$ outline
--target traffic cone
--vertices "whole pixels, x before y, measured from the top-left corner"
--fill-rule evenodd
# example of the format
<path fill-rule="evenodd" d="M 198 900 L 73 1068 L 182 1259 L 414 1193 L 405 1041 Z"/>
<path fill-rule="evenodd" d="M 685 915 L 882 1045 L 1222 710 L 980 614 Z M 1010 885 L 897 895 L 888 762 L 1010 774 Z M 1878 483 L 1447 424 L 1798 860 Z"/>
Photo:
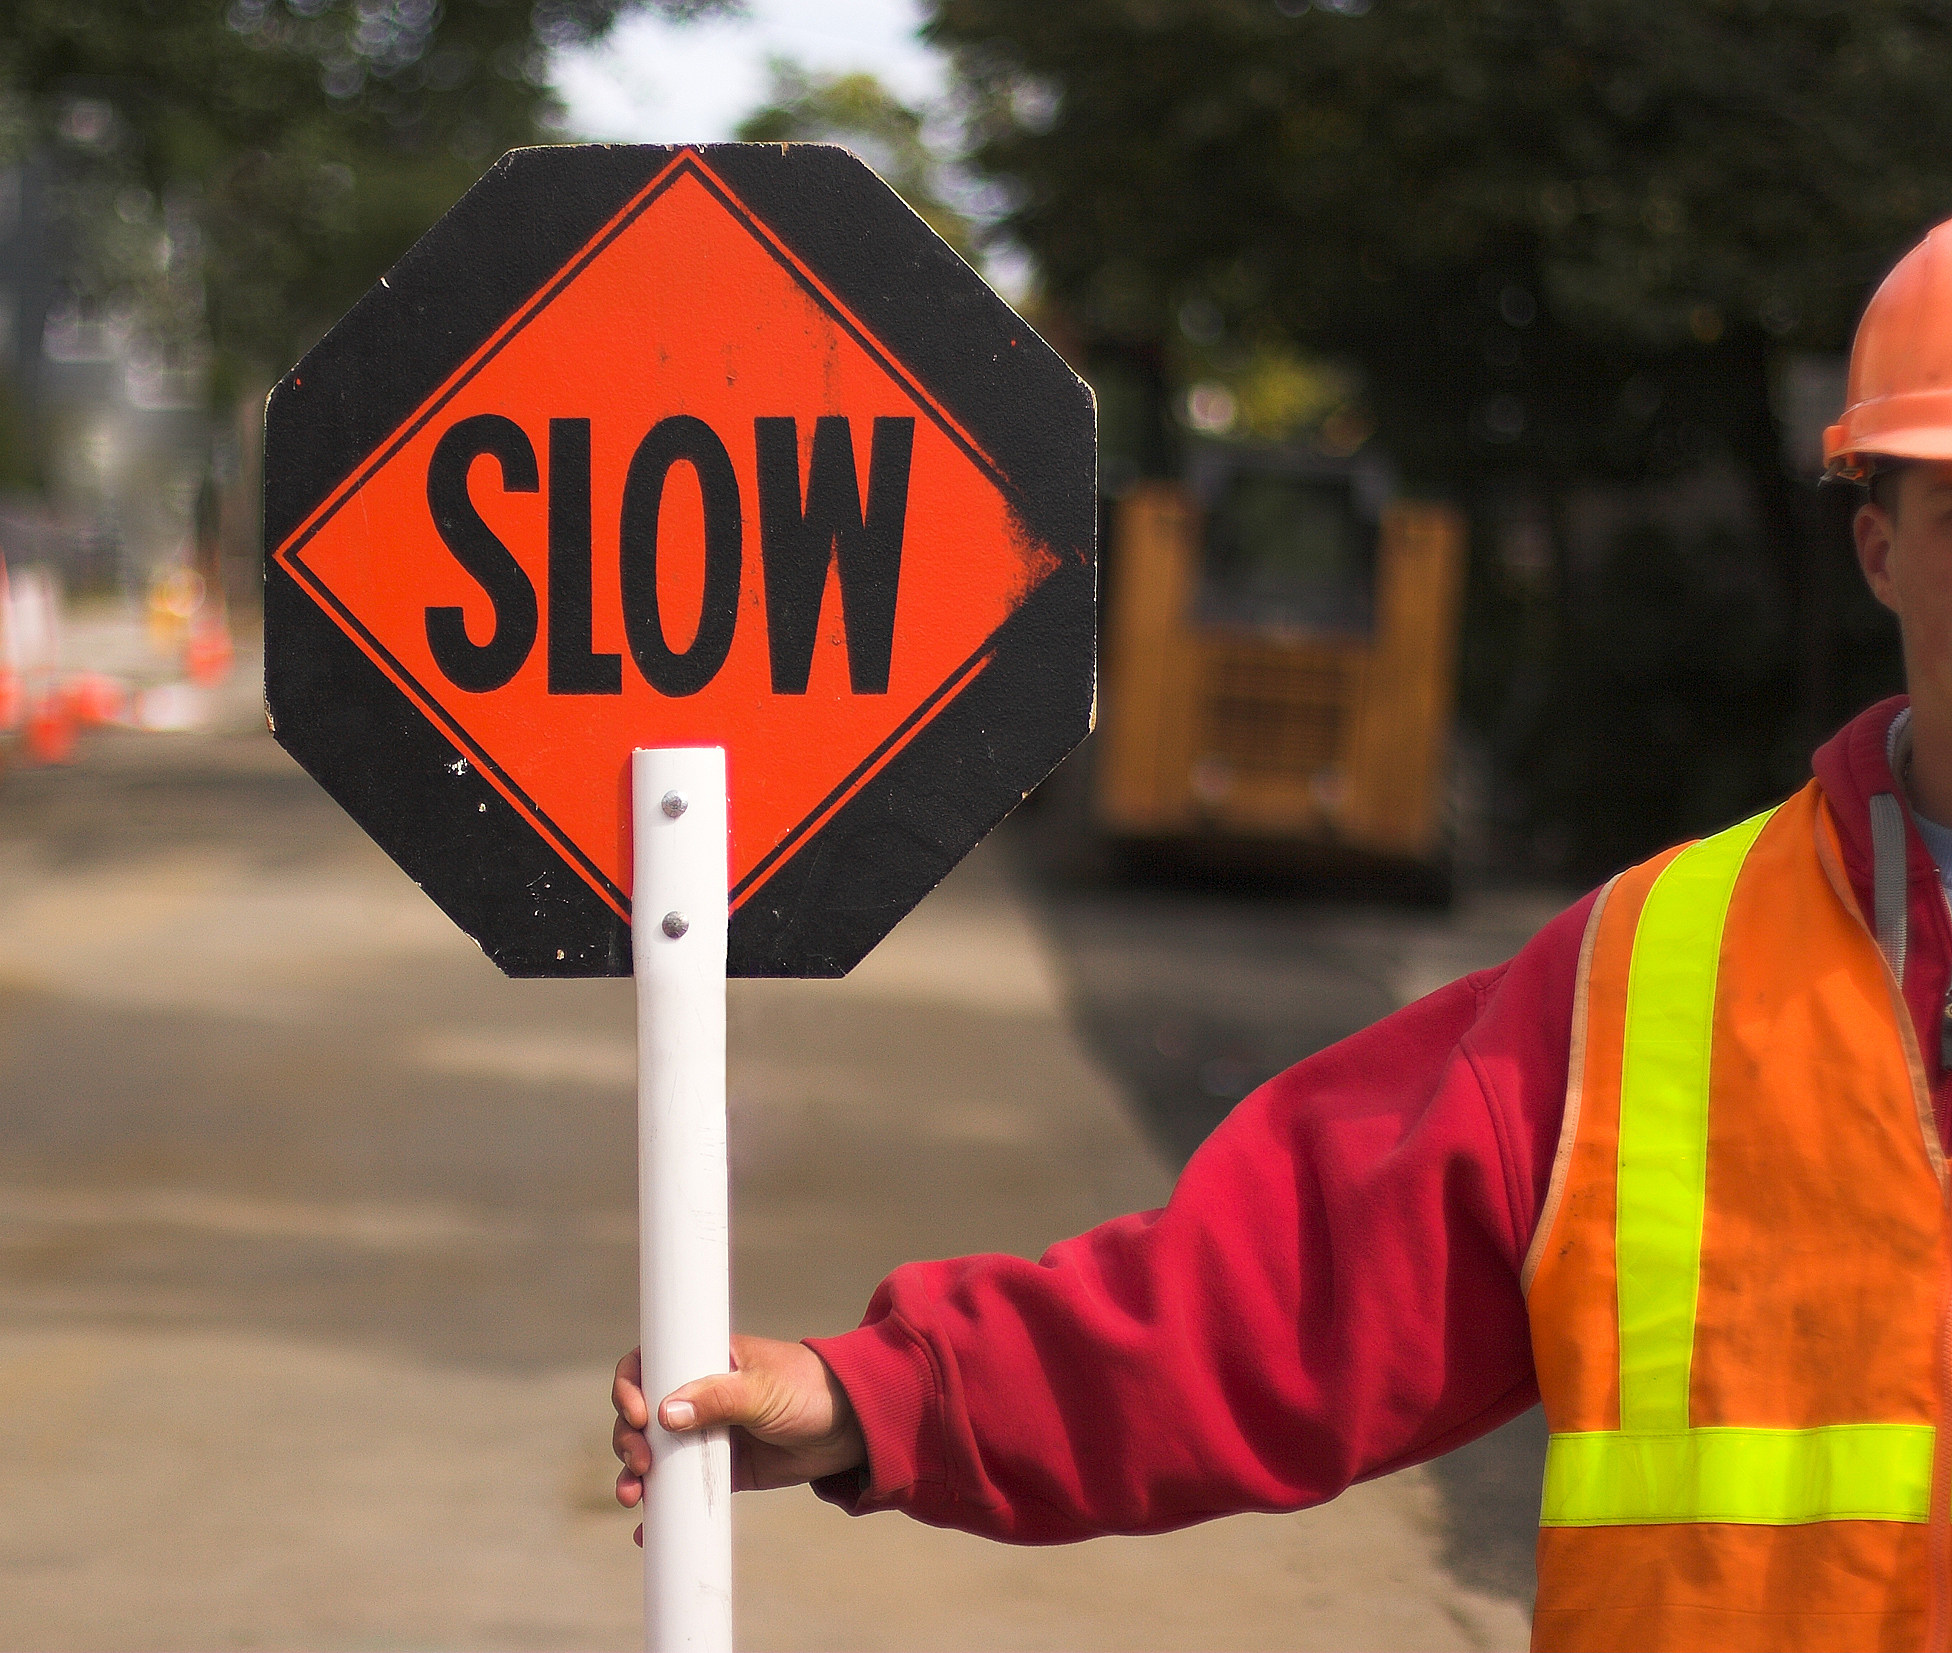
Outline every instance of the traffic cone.
<path fill-rule="evenodd" d="M 124 683 L 104 673 L 90 672 L 76 675 L 64 686 L 63 692 L 71 720 L 79 728 L 97 727 L 120 721 L 124 715 L 128 698 Z"/>
<path fill-rule="evenodd" d="M 44 764 L 64 764 L 73 761 L 75 746 L 75 730 L 74 719 L 63 695 L 53 692 L 39 697 L 30 710 L 25 730 L 28 755 L 33 761 Z"/>
<path fill-rule="evenodd" d="M 219 614 L 194 623 L 187 644 L 185 662 L 188 679 L 198 687 L 209 688 L 220 684 L 228 674 L 234 659 L 234 650 L 226 619 Z"/>

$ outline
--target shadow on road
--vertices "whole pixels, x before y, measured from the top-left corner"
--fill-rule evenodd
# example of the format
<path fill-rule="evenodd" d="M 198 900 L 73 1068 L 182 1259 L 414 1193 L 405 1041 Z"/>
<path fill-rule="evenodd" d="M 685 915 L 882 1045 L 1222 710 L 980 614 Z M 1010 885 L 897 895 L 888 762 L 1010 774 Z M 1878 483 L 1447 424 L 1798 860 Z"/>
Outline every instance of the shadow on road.
<path fill-rule="evenodd" d="M 1536 1539 L 1547 1433 L 1543 1410 L 1536 1406 L 1498 1429 L 1429 1465 L 1441 1495 L 1444 1518 L 1443 1560 L 1454 1576 L 1467 1586 L 1522 1602 L 1529 1611 L 1536 1594 Z"/>

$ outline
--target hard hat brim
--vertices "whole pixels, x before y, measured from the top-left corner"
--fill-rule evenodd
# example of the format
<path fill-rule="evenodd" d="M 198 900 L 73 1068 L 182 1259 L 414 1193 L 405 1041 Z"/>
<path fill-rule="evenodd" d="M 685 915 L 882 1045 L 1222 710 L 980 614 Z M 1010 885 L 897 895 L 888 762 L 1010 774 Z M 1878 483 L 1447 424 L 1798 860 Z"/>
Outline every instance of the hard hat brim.
<path fill-rule="evenodd" d="M 1870 474 L 1876 460 L 1952 461 L 1952 428 L 1938 425 L 1923 425 L 1866 433 L 1851 433 L 1839 424 L 1825 431 L 1826 475 L 1862 480 Z"/>

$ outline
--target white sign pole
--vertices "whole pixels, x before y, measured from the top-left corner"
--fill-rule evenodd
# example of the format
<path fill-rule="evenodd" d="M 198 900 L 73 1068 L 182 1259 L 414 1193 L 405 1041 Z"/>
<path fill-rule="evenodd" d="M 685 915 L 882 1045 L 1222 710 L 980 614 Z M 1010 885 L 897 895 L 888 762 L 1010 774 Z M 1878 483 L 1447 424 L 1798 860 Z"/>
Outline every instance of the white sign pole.
<path fill-rule="evenodd" d="M 652 1408 L 652 1470 L 643 1504 L 647 1647 L 654 1653 L 732 1653 L 731 1464 L 726 1433 L 674 1437 L 656 1424 L 656 1403 L 683 1382 L 728 1369 L 730 1329 L 725 1083 L 728 848 L 725 757 L 721 747 L 638 750 L 633 753 L 633 953 L 638 1023 L 640 1282 L 644 1388 Z"/>

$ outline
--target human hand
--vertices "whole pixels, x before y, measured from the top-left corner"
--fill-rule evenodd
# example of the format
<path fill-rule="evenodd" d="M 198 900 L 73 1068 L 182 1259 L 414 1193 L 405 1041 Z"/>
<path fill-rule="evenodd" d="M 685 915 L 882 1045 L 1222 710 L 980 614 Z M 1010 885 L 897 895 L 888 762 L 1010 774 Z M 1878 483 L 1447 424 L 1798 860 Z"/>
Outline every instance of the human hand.
<path fill-rule="evenodd" d="M 819 1356 L 803 1344 L 736 1335 L 730 1341 L 733 1372 L 696 1379 L 667 1395 L 658 1408 L 658 1423 L 669 1432 L 680 1435 L 714 1427 L 730 1426 L 734 1490 L 761 1490 L 802 1483 L 862 1466 L 867 1461 L 864 1439 L 845 1391 Z M 611 1397 L 617 1414 L 612 1447 L 623 1466 L 615 1487 L 618 1500 L 626 1509 L 639 1506 L 651 1468 L 648 1403 L 642 1388 L 641 1351 L 633 1348 L 618 1364 Z M 634 1537 L 642 1544 L 641 1524 Z"/>

